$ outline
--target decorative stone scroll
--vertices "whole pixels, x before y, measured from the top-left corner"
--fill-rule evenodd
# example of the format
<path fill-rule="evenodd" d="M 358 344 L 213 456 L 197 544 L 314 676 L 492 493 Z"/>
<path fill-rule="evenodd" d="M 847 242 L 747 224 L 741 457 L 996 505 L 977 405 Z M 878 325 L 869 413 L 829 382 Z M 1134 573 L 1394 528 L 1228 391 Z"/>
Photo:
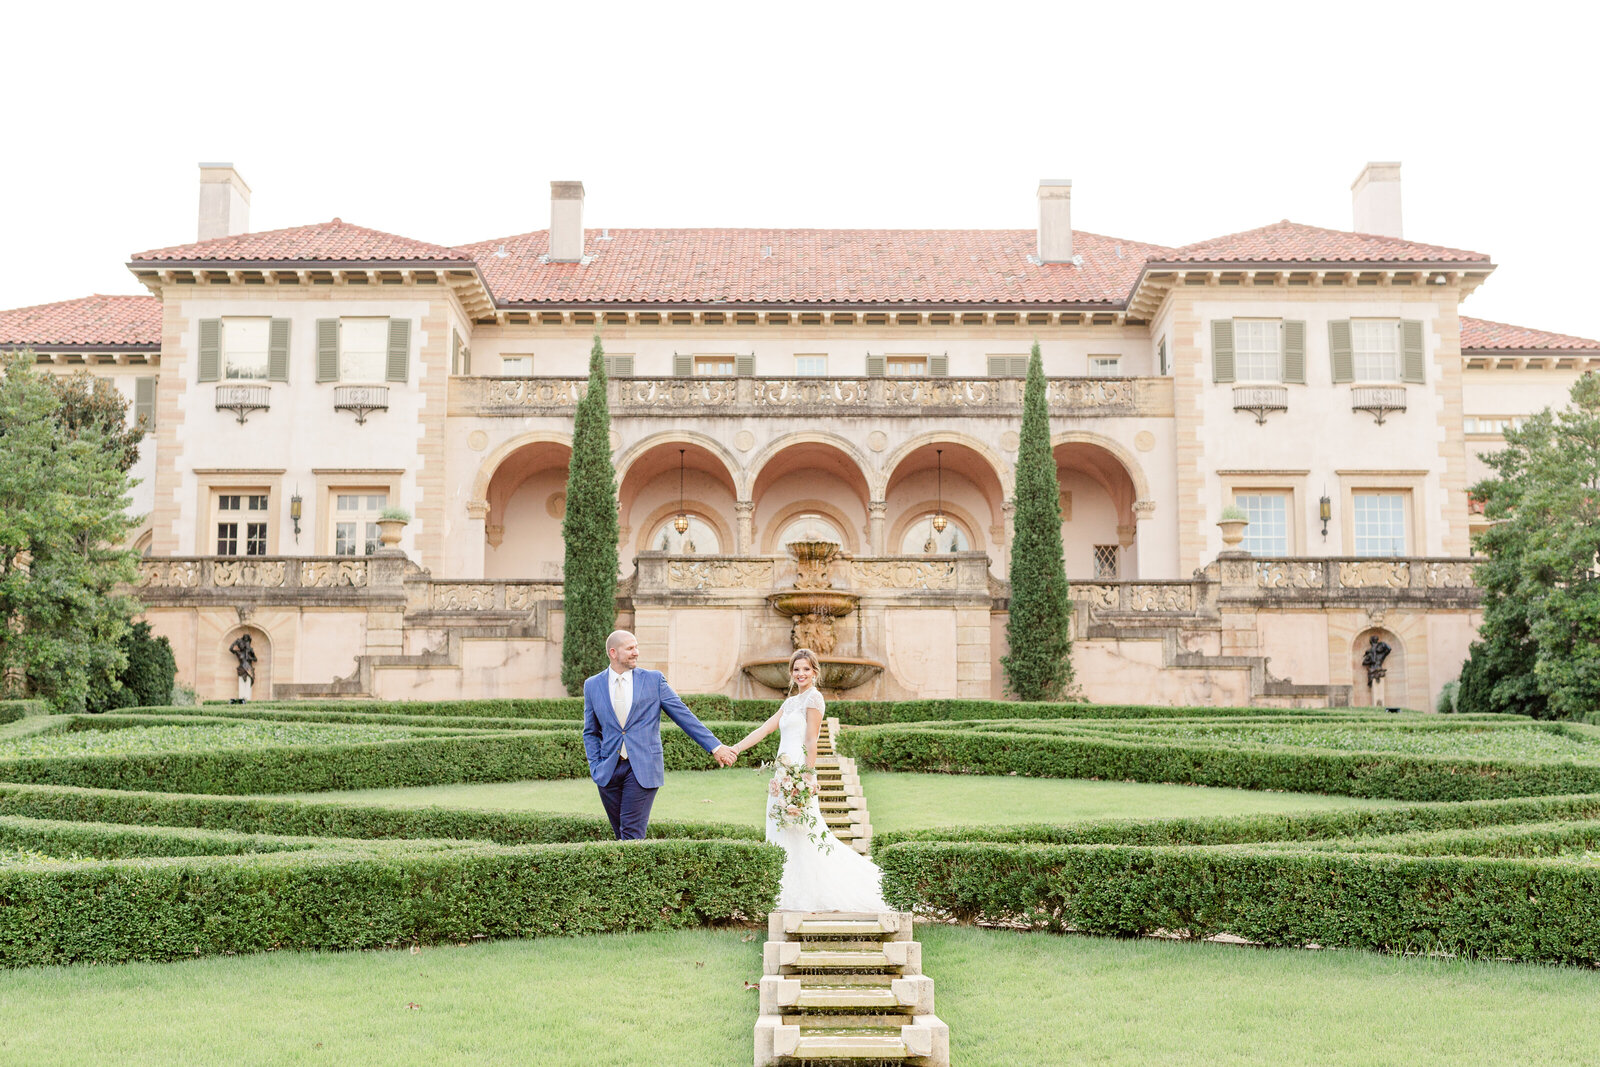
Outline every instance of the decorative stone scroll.
<path fill-rule="evenodd" d="M 531 610 L 537 602 L 563 598 L 563 587 L 559 585 L 545 584 L 506 584 L 505 605 L 508 610 Z"/>
<path fill-rule="evenodd" d="M 807 378 L 791 379 L 754 379 L 752 401 L 756 407 L 795 407 L 822 404 L 865 404 L 869 402 L 869 381 L 865 379 Z"/>
<path fill-rule="evenodd" d="M 1410 587 L 1411 566 L 1409 561 L 1375 560 L 1343 561 L 1339 562 L 1339 585 L 1344 588 L 1400 589 Z"/>
<path fill-rule="evenodd" d="M 942 407 L 947 408 L 994 407 L 1000 403 L 1000 382 L 996 380 L 963 378 L 927 377 L 925 378 L 885 379 L 885 404 L 890 407 Z"/>
<path fill-rule="evenodd" d="M 669 589 L 701 590 L 710 589 L 743 589 L 762 590 L 770 588 L 776 579 L 773 560 L 701 559 L 672 559 L 667 564 L 666 584 Z"/>
<path fill-rule="evenodd" d="M 676 408 L 688 405 L 722 406 L 735 404 L 737 397 L 737 381 L 729 379 L 682 377 L 660 379 L 622 379 L 617 382 L 618 407 Z"/>
<path fill-rule="evenodd" d="M 1099 379 L 1049 379 L 1048 384 L 1048 401 L 1051 406 L 1070 408 L 1126 407 L 1131 408 L 1136 405 L 1135 383 L 1131 380 Z"/>
<path fill-rule="evenodd" d="M 1122 610 L 1141 612 L 1173 612 L 1188 613 L 1194 610 L 1194 589 L 1190 583 L 1164 585 L 1127 584 L 1124 588 Z"/>
<path fill-rule="evenodd" d="M 139 573 L 137 584 L 142 587 L 175 588 L 195 588 L 201 584 L 202 570 L 200 560 L 169 560 L 147 559 L 139 561 Z"/>
<path fill-rule="evenodd" d="M 305 561 L 300 568 L 300 583 L 302 587 L 327 588 L 344 586 L 363 587 L 368 584 L 369 575 L 368 564 L 363 560 L 338 560 L 334 561 Z"/>
<path fill-rule="evenodd" d="M 281 587 L 285 584 L 287 561 L 279 560 L 250 561 L 246 560 L 218 560 L 211 564 L 211 584 L 218 587 Z"/>
<path fill-rule="evenodd" d="M 1274 589 L 1320 589 L 1325 587 L 1327 578 L 1326 565 L 1319 561 L 1269 559 L 1254 561 L 1255 585 L 1261 588 Z"/>
<path fill-rule="evenodd" d="M 955 562 L 899 559 L 879 560 L 858 560 L 850 561 L 851 586 L 860 589 L 896 589 L 929 590 L 953 589 L 957 587 L 957 572 Z"/>
<path fill-rule="evenodd" d="M 1431 561 L 1424 564 L 1424 576 L 1427 587 L 1431 589 L 1448 588 L 1474 588 L 1476 564 L 1468 562 L 1447 562 Z"/>
<path fill-rule="evenodd" d="M 576 405 L 585 391 L 586 379 L 529 378 L 525 379 L 488 379 L 484 396 L 486 404 L 493 406 L 532 407 L 566 407 Z"/>
<path fill-rule="evenodd" d="M 1119 586 L 1104 584 L 1075 584 L 1070 587 L 1071 598 L 1086 601 L 1092 609 L 1107 610 L 1115 610 L 1120 602 Z"/>
<path fill-rule="evenodd" d="M 430 600 L 432 609 L 442 611 L 485 611 L 494 610 L 496 606 L 495 588 L 494 584 L 442 583 L 432 583 Z"/>

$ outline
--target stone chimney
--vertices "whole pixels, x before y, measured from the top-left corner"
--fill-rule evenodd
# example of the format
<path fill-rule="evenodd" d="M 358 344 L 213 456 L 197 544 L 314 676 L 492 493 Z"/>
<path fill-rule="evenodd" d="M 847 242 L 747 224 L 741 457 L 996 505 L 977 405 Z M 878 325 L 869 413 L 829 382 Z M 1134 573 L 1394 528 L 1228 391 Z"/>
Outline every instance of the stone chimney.
<path fill-rule="evenodd" d="M 248 232 L 248 215 L 251 190 L 230 162 L 203 162 L 199 164 L 201 175 L 198 220 L 198 241 L 205 241 Z"/>
<path fill-rule="evenodd" d="M 1369 162 L 1352 185 L 1353 231 L 1398 238 L 1402 237 L 1400 162 Z"/>
<path fill-rule="evenodd" d="M 584 191 L 582 181 L 551 181 L 551 215 L 549 233 L 549 259 L 553 262 L 581 262 L 584 251 L 583 207 Z"/>
<path fill-rule="evenodd" d="M 1073 235 L 1071 223 L 1071 181 L 1067 179 L 1041 179 L 1037 193 L 1039 212 L 1037 243 L 1037 255 L 1041 263 L 1067 263 L 1073 260 Z"/>

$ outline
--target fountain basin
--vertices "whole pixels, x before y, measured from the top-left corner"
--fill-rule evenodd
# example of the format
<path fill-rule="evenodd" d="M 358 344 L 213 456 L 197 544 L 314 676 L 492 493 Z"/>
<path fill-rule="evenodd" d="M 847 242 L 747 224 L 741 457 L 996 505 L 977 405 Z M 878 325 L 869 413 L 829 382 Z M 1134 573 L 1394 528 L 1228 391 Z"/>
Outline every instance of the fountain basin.
<path fill-rule="evenodd" d="M 823 615 L 831 617 L 841 617 L 853 612 L 859 600 L 859 596 L 853 594 L 823 590 L 796 590 L 770 594 L 767 598 L 772 607 L 780 614 L 790 617 L 805 615 Z"/>
<path fill-rule="evenodd" d="M 877 677 L 884 669 L 883 663 L 860 658 L 819 656 L 822 672 L 817 686 L 825 691 L 844 691 L 860 686 Z M 789 657 L 782 658 L 756 660 L 743 665 L 742 670 L 759 684 L 782 692 L 790 687 Z"/>

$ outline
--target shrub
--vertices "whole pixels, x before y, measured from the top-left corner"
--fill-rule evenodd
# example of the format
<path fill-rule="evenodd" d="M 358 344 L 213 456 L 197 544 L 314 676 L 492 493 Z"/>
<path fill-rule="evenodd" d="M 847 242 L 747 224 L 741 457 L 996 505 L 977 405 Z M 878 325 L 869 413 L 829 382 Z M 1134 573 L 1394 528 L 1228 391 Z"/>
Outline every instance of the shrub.
<path fill-rule="evenodd" d="M 1445 683 L 1441 688 L 1436 704 L 1436 709 L 1439 713 L 1452 714 L 1458 711 L 1457 701 L 1462 682 L 1458 679 Z"/>
<path fill-rule="evenodd" d="M 15 700 L 0 700 L 0 724 L 14 722 L 29 716 L 45 716 L 50 714 L 50 707 L 44 700 L 30 699 L 19 699 Z"/>
<path fill-rule="evenodd" d="M 104 823 L 34 819 L 0 815 L 0 847 L 39 852 L 51 856 L 75 856 L 109 859 L 161 856 L 226 855 L 312 849 L 322 843 L 313 840 L 177 828 L 132 827 Z"/>

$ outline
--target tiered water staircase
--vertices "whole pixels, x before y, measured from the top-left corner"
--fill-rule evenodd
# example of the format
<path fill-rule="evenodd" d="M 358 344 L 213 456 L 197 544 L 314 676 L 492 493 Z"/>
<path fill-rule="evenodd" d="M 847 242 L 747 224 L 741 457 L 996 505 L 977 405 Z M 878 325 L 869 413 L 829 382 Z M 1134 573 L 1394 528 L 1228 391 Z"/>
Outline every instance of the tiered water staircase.
<path fill-rule="evenodd" d="M 814 765 L 817 769 L 819 807 L 830 832 L 842 842 L 864 855 L 869 854 L 872 830 L 861 784 L 854 760 L 836 755 L 833 739 L 839 731 L 839 719 L 829 718 L 822 723 Z"/>
<path fill-rule="evenodd" d="M 922 973 L 920 944 L 914 940 L 910 913 L 772 912 L 763 957 L 763 976 L 759 983 L 760 1009 L 754 1032 L 755 1067 L 780 1064 L 881 1063 L 949 1067 L 949 1029 L 934 1013 L 933 980 Z M 864 855 L 870 846 L 871 826 L 854 761 L 836 755 L 832 740 L 840 729 L 837 718 L 824 721 L 816 757 L 820 805 L 831 833 Z"/>

